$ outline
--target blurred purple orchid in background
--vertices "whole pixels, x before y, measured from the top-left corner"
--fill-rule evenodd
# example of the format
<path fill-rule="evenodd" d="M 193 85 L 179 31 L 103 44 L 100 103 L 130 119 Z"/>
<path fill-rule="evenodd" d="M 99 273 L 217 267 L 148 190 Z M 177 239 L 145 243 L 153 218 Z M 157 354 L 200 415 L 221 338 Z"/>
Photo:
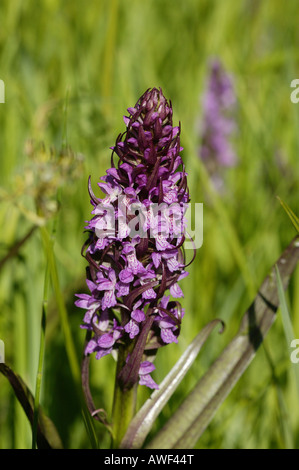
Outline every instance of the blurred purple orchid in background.
<path fill-rule="evenodd" d="M 223 66 L 219 60 L 215 59 L 210 62 L 207 88 L 203 97 L 203 114 L 201 134 L 201 146 L 199 151 L 200 157 L 203 161 L 208 171 L 217 190 L 221 190 L 223 183 L 223 177 L 222 173 L 224 168 L 236 166 L 237 160 L 237 156 L 235 152 L 231 141 L 237 129 L 235 116 L 237 101 L 231 76 L 225 71 Z"/>

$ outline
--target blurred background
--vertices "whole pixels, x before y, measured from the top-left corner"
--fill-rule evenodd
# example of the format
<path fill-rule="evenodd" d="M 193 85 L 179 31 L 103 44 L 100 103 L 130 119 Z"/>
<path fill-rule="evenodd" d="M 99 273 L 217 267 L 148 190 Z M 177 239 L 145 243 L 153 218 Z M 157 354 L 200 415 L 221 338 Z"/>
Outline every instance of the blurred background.
<path fill-rule="evenodd" d="M 119 133 L 125 130 L 123 119 L 127 108 L 134 105 L 147 88 L 160 87 L 173 106 L 175 124 L 181 123 L 182 154 L 188 174 L 191 199 L 204 205 L 203 244 L 190 268 L 190 276 L 182 281 L 185 313 L 179 344 L 169 345 L 158 353 L 154 378 L 160 382 L 199 330 L 213 318 L 222 318 L 227 325 L 224 334 L 213 333 L 184 381 L 158 418 L 153 433 L 161 426 L 237 331 L 240 320 L 273 263 L 296 233 L 278 199 L 278 195 L 298 215 L 299 104 L 290 102 L 290 82 L 299 76 L 299 55 L 298 2 L 273 0 L 187 0 L 183 2 L 176 0 L 96 0 L 87 3 L 76 0 L 2 1 L 0 7 L 0 79 L 5 83 L 5 103 L 0 104 L 0 336 L 5 343 L 5 360 L 34 392 L 38 361 L 46 258 L 39 227 L 45 223 L 52 231 L 53 217 L 56 221 L 54 249 L 61 295 L 66 306 L 68 324 L 79 362 L 81 358 L 85 333 L 79 328 L 84 312 L 74 306 L 74 293 L 85 292 L 85 260 L 81 256 L 85 222 L 91 217 L 87 181 L 91 174 L 93 189 L 110 164 L 110 149 Z M 290 361 L 290 348 L 285 339 L 280 312 L 261 349 L 197 444 L 197 448 L 299 448 L 299 402 Z M 56 291 L 50 289 L 47 317 L 45 357 L 41 404 L 56 426 L 66 448 L 90 448 L 81 414 L 66 348 Z M 235 157 L 234 164 L 226 165 L 215 159 L 211 168 L 201 156 L 205 115 L 205 99 L 210 79 L 211 61 L 218 61 L 230 78 L 235 98 L 232 146 Z M 0 375 L 0 448 L 31 448 L 31 429 L 5 378 Z M 96 405 L 111 412 L 115 364 L 110 356 L 91 362 L 91 385 Z M 299 269 L 292 278 L 287 296 L 295 334 L 299 339 Z M 109 441 L 102 425 L 95 423 L 101 447 L 107 448 Z M 141 386 L 138 399 L 140 404 L 149 396 L 149 391 Z"/>

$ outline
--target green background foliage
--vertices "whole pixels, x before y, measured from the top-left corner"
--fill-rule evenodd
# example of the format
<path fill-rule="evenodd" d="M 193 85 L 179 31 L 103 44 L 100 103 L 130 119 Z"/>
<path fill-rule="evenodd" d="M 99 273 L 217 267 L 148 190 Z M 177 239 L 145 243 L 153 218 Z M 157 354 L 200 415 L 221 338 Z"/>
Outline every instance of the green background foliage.
<path fill-rule="evenodd" d="M 5 103 L 0 105 L 0 260 L 40 221 L 36 214 L 37 195 L 42 195 L 42 206 L 49 228 L 52 224 L 56 189 L 61 188 L 54 247 L 61 291 L 66 304 L 71 335 L 80 362 L 85 334 L 79 327 L 83 314 L 73 305 L 75 292 L 85 292 L 85 261 L 79 253 L 85 238 L 83 231 L 90 214 L 87 180 L 91 174 L 93 189 L 110 164 L 110 148 L 124 128 L 122 117 L 148 87 L 160 87 L 173 104 L 175 124 L 181 123 L 182 154 L 187 170 L 192 201 L 204 203 L 204 241 L 190 270 L 190 276 L 183 281 L 185 315 L 179 343 L 167 346 L 157 354 L 154 378 L 159 384 L 200 329 L 213 318 L 222 318 L 227 326 L 222 336 L 214 332 L 182 384 L 159 416 L 152 433 L 158 430 L 236 332 L 241 318 L 270 267 L 296 232 L 276 197 L 280 197 L 298 214 L 299 105 L 290 101 L 290 82 L 298 76 L 298 1 L 260 0 L 144 0 L 95 0 L 91 2 L 47 0 L 2 0 L 0 7 L 0 77 L 5 83 Z M 218 412 L 198 443 L 197 448 L 295 448 L 299 446 L 299 401 L 281 318 L 279 313 L 278 318 L 253 362 Z M 34 391 L 37 370 L 46 257 L 39 230 L 35 230 L 18 251 L 0 266 L 0 336 L 6 347 L 6 360 Z M 198 156 L 202 102 L 210 57 L 218 57 L 233 76 L 238 100 L 238 134 L 234 140 L 239 164 L 224 174 L 226 191 L 221 194 L 215 192 Z M 55 296 L 50 290 L 47 320 L 45 358 L 41 403 L 57 427 L 66 448 L 83 448 L 90 446 L 83 422 L 67 355 L 64 336 Z M 31 444 L 31 431 L 24 414 L 4 378 L 0 376 L 0 448 L 28 448 Z M 91 384 L 96 404 L 111 413 L 115 366 L 113 358 L 106 357 L 99 361 L 91 360 Z M 58 150 L 67 143 L 79 157 L 72 168 L 52 165 L 51 160 L 40 151 L 35 159 L 28 155 L 30 138 Z M 297 269 L 286 295 L 295 335 L 299 336 L 299 273 Z M 101 448 L 110 445 L 103 427 L 96 423 Z M 140 404 L 149 396 L 149 391 L 140 386 L 138 399 Z"/>

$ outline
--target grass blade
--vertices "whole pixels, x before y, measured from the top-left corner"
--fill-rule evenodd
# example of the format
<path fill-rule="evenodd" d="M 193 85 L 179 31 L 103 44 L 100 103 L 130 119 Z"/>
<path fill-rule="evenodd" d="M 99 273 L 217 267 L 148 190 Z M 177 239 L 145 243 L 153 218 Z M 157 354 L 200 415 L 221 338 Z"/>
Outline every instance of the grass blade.
<path fill-rule="evenodd" d="M 290 219 L 294 227 L 299 234 L 299 219 L 286 203 L 284 202 L 277 196 L 278 199 L 280 203 L 286 212 Z"/>
<path fill-rule="evenodd" d="M 68 316 L 62 292 L 60 286 L 57 267 L 51 238 L 45 226 L 40 228 L 47 259 L 49 266 L 49 271 L 57 304 L 59 312 L 64 336 L 67 355 L 69 362 L 72 375 L 82 406 L 82 411 L 84 422 L 89 424 L 86 428 L 91 444 L 93 448 L 98 448 L 98 442 L 92 419 L 82 396 L 81 385 L 81 376 L 80 367 L 68 320 Z"/>
<path fill-rule="evenodd" d="M 40 400 L 41 387 L 43 368 L 43 364 L 45 344 L 45 339 L 46 321 L 48 301 L 49 277 L 49 270 L 47 264 L 46 268 L 44 284 L 44 295 L 42 309 L 41 327 L 40 342 L 39 360 L 38 365 L 38 369 L 36 378 L 36 382 L 34 402 L 34 411 L 32 431 L 32 449 L 36 448 L 37 427 L 38 423 L 38 412 Z"/>
<path fill-rule="evenodd" d="M 34 405 L 34 399 L 32 394 L 27 386 L 19 376 L 15 374 L 11 368 L 4 363 L 0 363 L 0 372 L 7 378 L 11 385 L 17 398 L 24 410 L 31 425 L 33 425 Z M 62 443 L 59 435 L 53 423 L 43 412 L 39 406 L 38 414 L 37 435 L 36 440 L 39 449 L 62 449 Z"/>

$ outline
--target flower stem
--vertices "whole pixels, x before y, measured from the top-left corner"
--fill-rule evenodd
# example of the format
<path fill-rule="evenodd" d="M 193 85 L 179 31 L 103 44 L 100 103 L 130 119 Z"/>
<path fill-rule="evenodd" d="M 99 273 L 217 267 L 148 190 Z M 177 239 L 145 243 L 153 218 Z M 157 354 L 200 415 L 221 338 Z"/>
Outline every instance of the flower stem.
<path fill-rule="evenodd" d="M 49 277 L 49 268 L 47 263 L 45 274 L 44 287 L 44 294 L 42 308 L 41 328 L 39 357 L 38 368 L 36 379 L 35 393 L 34 406 L 34 411 L 32 431 L 32 449 L 36 449 L 37 439 L 38 416 L 38 412 L 40 401 L 41 386 L 43 370 L 44 355 L 45 345 L 45 338 L 46 322 L 48 303 Z"/>
<path fill-rule="evenodd" d="M 118 448 L 133 417 L 136 411 L 136 407 L 137 389 L 138 383 L 134 384 L 131 388 L 124 390 L 120 385 L 118 378 L 119 373 L 123 367 L 128 353 L 128 348 L 125 346 L 120 346 L 118 354 L 118 358 L 116 370 L 116 374 L 114 394 L 112 417 L 113 429 L 113 437 L 112 448 Z"/>

